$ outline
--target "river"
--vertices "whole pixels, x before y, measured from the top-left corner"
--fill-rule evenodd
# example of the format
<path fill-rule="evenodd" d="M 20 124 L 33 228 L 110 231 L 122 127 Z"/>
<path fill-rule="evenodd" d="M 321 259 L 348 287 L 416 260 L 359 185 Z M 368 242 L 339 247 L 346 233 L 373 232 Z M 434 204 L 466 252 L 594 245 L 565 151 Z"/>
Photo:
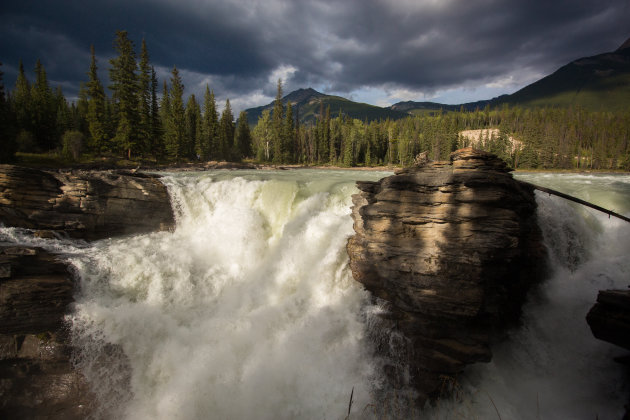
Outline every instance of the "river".
<path fill-rule="evenodd" d="M 296 170 L 292 171 L 217 171 L 172 173 L 164 176 L 176 214 L 176 230 L 85 243 L 79 241 L 34 239 L 17 229 L 1 228 L 4 237 L 61 252 L 72 264 L 80 281 L 73 312 L 67 318 L 77 350 L 73 361 L 84 371 L 101 404 L 100 415 L 112 418 L 141 419 L 344 419 L 353 393 L 352 418 L 394 418 L 407 409 L 375 399 L 385 388 L 367 331 L 379 309 L 351 276 L 344 244 L 353 232 L 350 208 L 356 180 L 376 180 L 390 173 L 334 170 Z M 493 362 L 470 367 L 457 385 L 456 397 L 414 414 L 419 418 L 590 419 L 621 418 L 628 388 L 622 389 L 622 369 L 611 358 L 624 350 L 593 338 L 584 318 L 601 288 L 626 288 L 630 283 L 630 225 L 554 196 L 537 193 L 538 215 L 553 266 L 549 280 L 531 293 L 524 311 L 523 326 L 510 334 L 508 341 L 494 348 Z M 571 194 L 630 216 L 630 175 L 529 174 L 522 173 L 517 178 Z"/>

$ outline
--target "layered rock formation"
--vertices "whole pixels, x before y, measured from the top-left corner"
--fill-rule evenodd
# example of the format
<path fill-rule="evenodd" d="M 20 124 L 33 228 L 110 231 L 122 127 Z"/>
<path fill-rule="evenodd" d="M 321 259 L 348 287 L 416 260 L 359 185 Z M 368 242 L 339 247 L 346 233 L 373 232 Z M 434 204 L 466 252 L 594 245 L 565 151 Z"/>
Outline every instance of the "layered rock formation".
<path fill-rule="evenodd" d="M 72 367 L 70 360 L 71 351 L 63 318 L 73 301 L 74 281 L 65 264 L 44 249 L 0 244 L 0 418 L 84 419 L 92 412 L 94 402 L 83 376 Z M 121 171 L 83 171 L 51 172 L 0 164 L 0 223 L 9 226 L 36 229 L 34 235 L 48 237 L 64 235 L 91 240 L 125 234 L 142 233 L 171 228 L 174 224 L 174 217 L 166 187 L 154 176 Z"/>
<path fill-rule="evenodd" d="M 73 369 L 70 362 L 70 348 L 67 344 L 66 333 L 63 322 L 63 317 L 73 299 L 73 283 L 64 263 L 57 261 L 53 255 L 40 248 L 5 246 L 0 247 L 0 418 L 85 419 L 91 408 L 92 399 L 87 385 L 82 375 Z"/>
<path fill-rule="evenodd" d="M 89 239 L 98 239 L 122 234 L 141 233 L 167 229 L 174 225 L 174 218 L 166 188 L 155 176 L 125 171 L 92 172 L 88 171 L 50 172 L 9 165 L 0 165 L 0 223 L 10 226 L 44 230 L 63 231 L 73 237 Z"/>
<path fill-rule="evenodd" d="M 513 179 L 504 163 L 493 155 L 468 148 L 454 152 L 449 162 L 420 162 L 420 166 L 399 171 L 394 175 L 376 182 L 358 182 L 359 194 L 354 195 L 352 214 L 356 235 L 350 238 L 347 246 L 353 277 L 375 296 L 387 302 L 388 311 L 383 322 L 384 327 L 402 333 L 404 343 L 390 359 L 397 359 L 410 370 L 404 373 L 390 365 L 388 370 L 394 385 L 410 385 L 418 389 L 418 403 L 437 397 L 445 382 L 449 382 L 470 363 L 491 360 L 490 343 L 518 318 L 527 290 L 540 279 L 546 264 L 546 254 L 535 216 L 536 205 L 532 188 Z"/>

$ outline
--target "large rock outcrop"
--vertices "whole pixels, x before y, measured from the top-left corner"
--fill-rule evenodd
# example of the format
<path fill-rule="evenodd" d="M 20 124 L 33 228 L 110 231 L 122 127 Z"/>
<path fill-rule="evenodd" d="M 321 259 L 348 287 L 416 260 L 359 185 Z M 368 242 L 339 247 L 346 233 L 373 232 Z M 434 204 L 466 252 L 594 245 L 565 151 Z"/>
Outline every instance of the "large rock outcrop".
<path fill-rule="evenodd" d="M 73 282 L 65 265 L 48 252 L 40 248 L 6 245 L 1 245 L 0 250 L 0 418 L 27 419 L 85 419 L 92 408 L 93 400 L 84 377 L 72 367 L 70 360 L 71 349 L 67 342 L 67 333 L 63 320 L 69 304 L 73 301 Z"/>
<path fill-rule="evenodd" d="M 142 233 L 166 229 L 174 226 L 174 218 L 166 188 L 155 176 L 125 171 L 82 171 L 52 172 L 10 165 L 0 165 L 0 222 L 7 226 L 20 227 L 43 230 L 63 231 L 72 237 L 90 239 L 98 239 L 123 234 Z"/>
<path fill-rule="evenodd" d="M 386 369 L 394 385 L 412 385 L 418 392 L 418 403 L 437 397 L 441 389 L 470 363 L 491 360 L 490 344 L 518 319 L 527 290 L 540 279 L 546 264 L 546 254 L 535 216 L 536 204 L 532 188 L 513 179 L 504 163 L 493 155 L 468 148 L 454 152 L 449 162 L 421 162 L 419 166 L 403 170 L 378 182 L 358 182 L 359 194 L 354 195 L 352 215 L 356 234 L 349 239 L 347 247 L 353 276 L 375 296 L 386 301 L 389 312 L 384 315 L 383 326 L 403 334 L 405 344 L 390 356 L 407 366 L 409 372 L 401 372 L 392 366 Z"/>
<path fill-rule="evenodd" d="M 18 246 L 0 243 L 0 418 L 31 419 L 82 419 L 88 417 L 95 407 L 94 399 L 82 374 L 74 369 L 70 360 L 72 351 L 64 318 L 73 299 L 75 285 L 71 274 L 64 263 L 42 248 Z M 174 217 L 166 187 L 155 176 L 125 171 L 78 171 L 53 172 L 0 164 L 0 223 L 6 226 L 34 229 L 37 236 L 52 237 L 63 235 L 90 240 L 126 234 L 145 233 L 174 227 Z"/>

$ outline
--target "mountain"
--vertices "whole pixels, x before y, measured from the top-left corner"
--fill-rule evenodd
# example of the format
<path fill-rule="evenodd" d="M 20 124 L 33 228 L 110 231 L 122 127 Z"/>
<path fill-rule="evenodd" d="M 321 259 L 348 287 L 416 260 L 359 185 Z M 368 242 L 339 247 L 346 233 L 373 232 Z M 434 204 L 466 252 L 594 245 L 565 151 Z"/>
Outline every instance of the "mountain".
<path fill-rule="evenodd" d="M 486 105 L 495 106 L 506 104 L 529 107 L 540 106 L 552 106 L 557 107 L 578 106 L 595 111 L 601 110 L 612 111 L 627 109 L 630 105 L 630 38 L 615 51 L 573 61 L 547 76 L 529 85 L 510 95 L 504 95 L 490 100 L 456 105 L 447 105 L 431 102 L 402 102 L 392 105 L 391 109 L 403 111 L 411 114 L 424 113 L 441 109 L 449 111 L 458 110 L 462 107 L 467 110 L 483 109 Z"/>
<path fill-rule="evenodd" d="M 504 98 L 498 103 L 506 103 L 525 106 L 578 106 L 595 111 L 601 110 L 612 111 L 627 109 L 630 105 L 630 38 L 624 44 L 615 51 L 573 61 L 547 76 Z"/>
<path fill-rule="evenodd" d="M 492 107 L 507 104 L 527 107 L 542 106 L 562 107 L 579 106 L 589 110 L 617 111 L 630 108 L 630 37 L 615 51 L 572 61 L 551 74 L 529 85 L 510 95 L 504 95 L 491 99 L 455 105 L 449 105 L 432 102 L 416 102 L 412 101 L 400 102 L 385 108 L 363 103 L 354 102 L 342 97 L 323 94 L 311 88 L 294 90 L 283 98 L 283 103 L 291 102 L 295 113 L 297 108 L 301 124 L 315 121 L 321 110 L 330 106 L 332 118 L 341 113 L 362 120 L 399 119 L 411 115 L 444 111 L 451 111 L 483 109 L 488 105 Z M 247 109 L 248 121 L 250 125 L 255 125 L 264 109 L 273 109 L 273 102 L 264 106 Z"/>
<path fill-rule="evenodd" d="M 341 112 L 345 115 L 362 120 L 397 119 L 403 118 L 409 115 L 408 113 L 393 109 L 390 107 L 384 108 L 364 103 L 355 102 L 342 97 L 323 94 L 311 88 L 306 89 L 299 89 L 284 96 L 282 100 L 285 105 L 290 101 L 292 105 L 294 113 L 299 112 L 300 123 L 306 123 L 313 122 L 319 114 L 323 106 L 324 111 L 330 105 L 330 113 L 333 118 Z M 254 108 L 247 109 L 248 121 L 249 125 L 255 125 L 265 109 L 273 110 L 273 102 L 266 105 Z"/>

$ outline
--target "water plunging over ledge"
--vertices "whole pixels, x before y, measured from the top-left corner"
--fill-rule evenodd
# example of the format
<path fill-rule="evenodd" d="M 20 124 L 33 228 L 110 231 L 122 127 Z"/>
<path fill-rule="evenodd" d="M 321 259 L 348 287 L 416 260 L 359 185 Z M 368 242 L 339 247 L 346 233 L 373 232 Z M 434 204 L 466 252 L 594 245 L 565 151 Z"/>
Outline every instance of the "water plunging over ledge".
<path fill-rule="evenodd" d="M 389 173 L 303 170 L 299 171 L 217 171 L 171 174 L 164 178 L 176 210 L 176 230 L 100 241 L 88 245 L 71 241 L 29 239 L 15 229 L 1 228 L 4 237 L 16 242 L 33 241 L 67 255 L 82 280 L 74 312 L 70 317 L 74 342 L 81 347 L 75 358 L 103 402 L 103 412 L 113 418 L 345 418 L 352 387 L 355 391 L 351 418 L 370 418 L 376 410 L 383 417 L 394 418 L 406 408 L 374 400 L 375 391 L 384 386 L 379 377 L 379 360 L 373 357 L 367 331 L 378 306 L 371 305 L 366 292 L 351 277 L 344 245 L 353 232 L 349 209 L 356 180 L 377 180 Z M 439 401 L 438 407 L 421 414 L 435 418 L 496 418 L 498 410 L 502 418 L 620 418 L 627 393 L 620 388 L 622 369 L 611 357 L 624 351 L 593 338 L 584 319 L 599 289 L 628 287 L 630 228 L 627 224 L 545 194 L 537 194 L 539 219 L 554 266 L 553 277 L 533 294 L 525 308 L 523 328 L 513 332 L 509 341 L 494 349 L 492 363 L 470 366 L 460 383 L 459 401 Z M 626 215 L 630 214 L 630 176 L 521 174 L 515 177 L 565 192 Z"/>

